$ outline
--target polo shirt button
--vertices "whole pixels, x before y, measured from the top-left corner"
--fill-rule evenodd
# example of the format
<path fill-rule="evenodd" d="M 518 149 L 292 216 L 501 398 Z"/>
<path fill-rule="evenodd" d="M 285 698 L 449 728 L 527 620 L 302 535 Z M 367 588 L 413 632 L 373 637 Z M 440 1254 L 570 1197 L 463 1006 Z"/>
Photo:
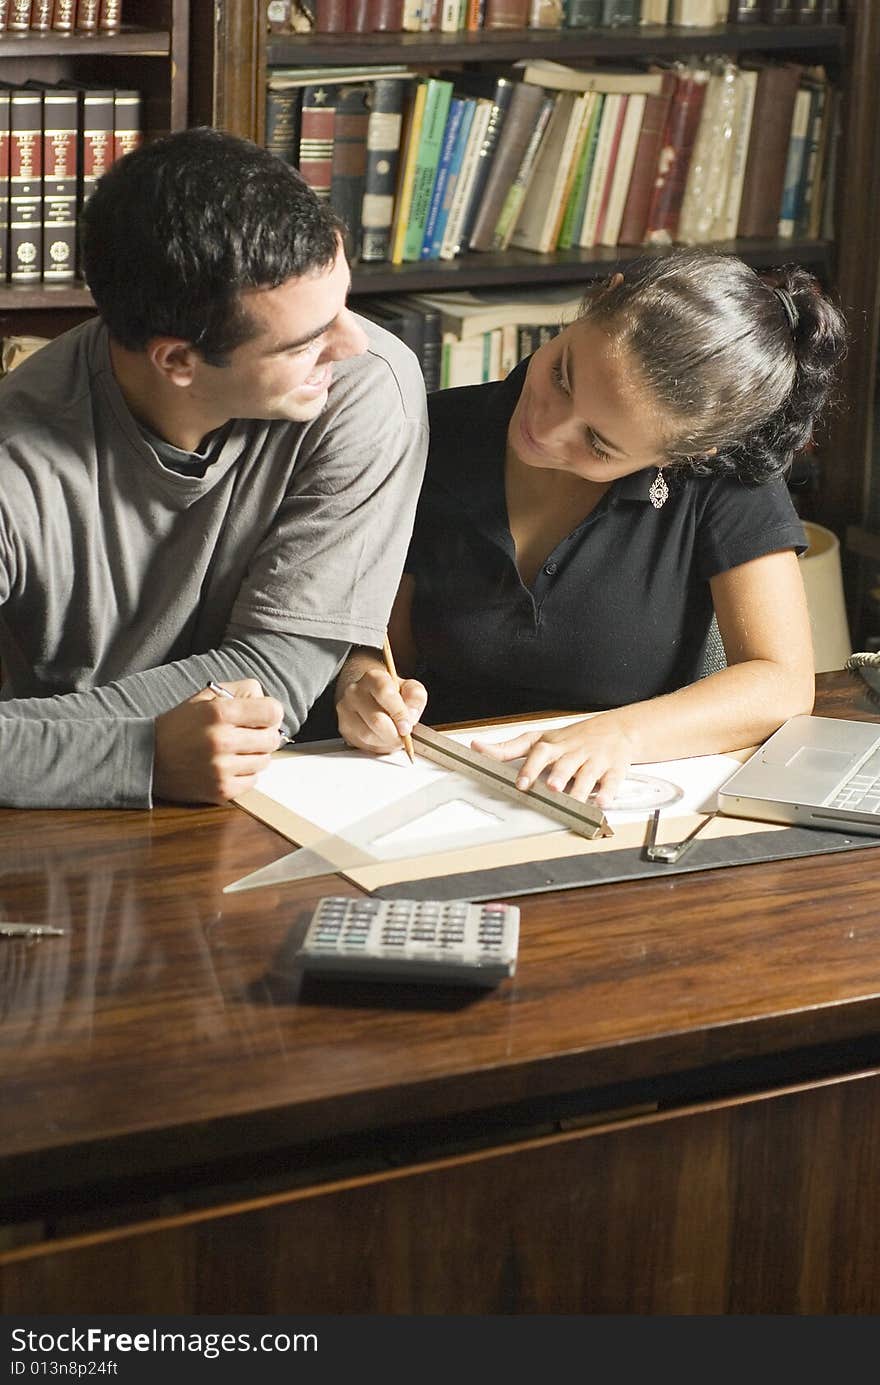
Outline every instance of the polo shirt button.
<path fill-rule="evenodd" d="M 544 565 L 544 573 L 549 576 L 553 576 L 558 570 L 558 564 L 554 561 L 550 561 Z"/>

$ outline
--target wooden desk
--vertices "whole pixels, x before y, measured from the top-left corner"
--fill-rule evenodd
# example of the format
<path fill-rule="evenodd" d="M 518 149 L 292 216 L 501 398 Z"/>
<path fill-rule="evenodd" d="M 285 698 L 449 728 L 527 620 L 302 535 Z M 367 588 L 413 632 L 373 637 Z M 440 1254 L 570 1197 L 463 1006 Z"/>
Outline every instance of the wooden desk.
<path fill-rule="evenodd" d="M 491 994 L 454 995 L 305 985 L 286 960 L 327 880 L 224 897 L 221 886 L 290 849 L 273 831 L 232 808 L 88 813 L 0 812 L 0 909 L 5 918 L 66 925 L 66 938 L 0 944 L 0 1197 L 0 1310 L 9 1313 L 878 1313 L 880 1308 L 880 848 L 525 897 L 517 975 Z M 821 713 L 880 717 L 848 674 L 819 676 Z"/>

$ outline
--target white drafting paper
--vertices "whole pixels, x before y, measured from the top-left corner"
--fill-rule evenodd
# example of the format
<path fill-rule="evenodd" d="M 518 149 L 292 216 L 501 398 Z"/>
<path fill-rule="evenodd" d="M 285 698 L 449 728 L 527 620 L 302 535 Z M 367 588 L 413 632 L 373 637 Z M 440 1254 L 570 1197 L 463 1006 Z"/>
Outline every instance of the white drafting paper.
<path fill-rule="evenodd" d="M 534 809 L 518 806 L 484 788 L 470 776 L 453 773 L 419 756 L 412 765 L 402 750 L 381 758 L 343 747 L 338 741 L 278 754 L 256 780 L 256 791 L 330 835 L 360 843 L 378 861 L 452 850 L 487 842 L 536 836 L 566 830 Z M 713 810 L 717 805 L 717 789 L 741 763 L 737 757 L 718 754 L 633 767 L 635 771 L 674 782 L 683 792 L 671 810 L 676 817 Z M 491 741 L 507 740 L 525 730 L 550 729 L 583 719 L 577 715 L 459 730 L 448 735 L 466 745 L 476 736 Z M 644 808 L 624 810 L 605 810 L 610 824 L 647 821 L 651 810 Z"/>

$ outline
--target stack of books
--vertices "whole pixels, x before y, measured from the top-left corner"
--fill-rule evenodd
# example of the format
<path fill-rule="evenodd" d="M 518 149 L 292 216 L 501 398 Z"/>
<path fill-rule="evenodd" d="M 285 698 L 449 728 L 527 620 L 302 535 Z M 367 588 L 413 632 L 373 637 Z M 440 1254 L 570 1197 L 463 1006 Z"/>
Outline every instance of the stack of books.
<path fill-rule="evenodd" d="M 122 0 L 0 0 L 0 32 L 25 32 L 90 33 L 113 34 L 120 30 L 122 19 Z"/>
<path fill-rule="evenodd" d="M 422 77 L 404 68 L 316 69 L 271 74 L 267 98 L 267 145 L 300 169 L 320 197 L 328 198 L 349 226 L 349 254 L 353 260 L 403 262 L 454 259 L 465 252 L 503 251 L 511 247 L 542 253 L 602 246 L 725 242 L 748 237 L 816 239 L 833 235 L 834 164 L 840 120 L 838 93 L 821 66 L 771 61 L 718 59 L 648 65 L 575 67 L 544 60 L 526 60 L 499 74 L 443 72 Z"/>
<path fill-rule="evenodd" d="M 57 283 L 73 281 L 80 272 L 76 231 L 79 212 L 101 174 L 118 158 L 142 142 L 142 93 L 133 89 L 45 83 L 32 80 L 19 86 L 0 84 L 0 280 L 14 284 Z"/>
<path fill-rule="evenodd" d="M 356 310 L 387 328 L 412 347 L 420 362 L 428 391 L 503 379 L 517 363 L 557 334 L 581 313 L 582 291 L 570 285 L 552 285 L 512 295 L 506 290 L 399 295 L 389 298 L 358 298 Z"/>
<path fill-rule="evenodd" d="M 270 32 L 360 33 L 381 31 L 442 32 L 519 29 L 603 28 L 642 25 L 676 25 L 707 29 L 721 24 L 840 23 L 840 0 L 275 0 L 268 5 Z"/>

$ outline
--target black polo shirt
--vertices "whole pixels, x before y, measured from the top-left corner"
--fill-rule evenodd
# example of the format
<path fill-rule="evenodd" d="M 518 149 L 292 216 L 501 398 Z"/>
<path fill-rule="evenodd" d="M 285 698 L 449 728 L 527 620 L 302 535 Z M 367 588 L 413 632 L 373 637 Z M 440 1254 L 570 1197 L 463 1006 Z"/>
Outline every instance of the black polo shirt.
<path fill-rule="evenodd" d="M 429 396 L 430 443 L 427 467 L 406 567 L 415 579 L 413 629 L 420 656 L 418 675 L 429 691 L 427 723 L 551 709 L 598 710 L 654 697 L 688 684 L 699 676 L 704 645 L 713 613 L 709 579 L 716 574 L 780 549 L 805 550 L 805 535 L 783 480 L 752 487 L 731 478 L 666 474 L 671 493 L 661 510 L 652 506 L 647 492 L 657 470 L 649 469 L 614 482 L 594 511 L 548 554 L 531 588 L 520 580 L 507 518 L 504 478 L 507 427 L 521 389 L 528 362 L 521 363 L 504 382 L 439 391 Z"/>

